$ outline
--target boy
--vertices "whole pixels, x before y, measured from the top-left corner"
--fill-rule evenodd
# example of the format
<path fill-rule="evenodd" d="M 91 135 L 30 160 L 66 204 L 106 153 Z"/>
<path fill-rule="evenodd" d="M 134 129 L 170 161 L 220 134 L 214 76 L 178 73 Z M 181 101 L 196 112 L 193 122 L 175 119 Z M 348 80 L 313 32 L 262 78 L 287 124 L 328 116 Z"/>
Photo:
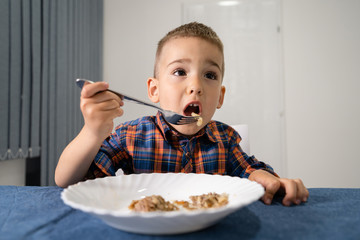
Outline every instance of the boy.
<path fill-rule="evenodd" d="M 157 172 L 186 172 L 207 173 L 246 177 L 263 185 L 266 192 L 262 199 L 265 204 L 270 204 L 275 194 L 279 192 L 284 193 L 283 204 L 287 206 L 307 201 L 308 191 L 299 179 L 295 180 L 279 178 L 273 171 L 271 167 L 244 153 L 239 146 L 240 136 L 232 128 L 225 124 L 211 120 L 216 109 L 222 106 L 225 93 L 225 87 L 221 85 L 224 73 L 224 65 L 223 46 L 221 41 L 212 29 L 202 24 L 194 22 L 179 27 L 168 33 L 159 43 L 156 55 L 154 71 L 154 77 L 148 79 L 147 84 L 149 97 L 152 102 L 157 103 L 164 109 L 173 111 L 183 115 L 200 114 L 203 120 L 199 127 L 196 123 L 184 125 L 173 125 L 166 122 L 160 112 L 155 116 L 148 116 L 119 125 L 112 135 L 113 119 L 123 114 L 121 107 L 123 103 L 120 98 L 106 90 L 109 84 L 102 82 L 85 85 L 81 93 L 81 108 L 85 122 L 84 126 L 80 133 L 64 150 L 59 160 L 55 174 L 55 180 L 58 186 L 65 187 L 87 178 L 101 177 L 115 174 L 116 170 L 121 168 L 125 174 Z"/>

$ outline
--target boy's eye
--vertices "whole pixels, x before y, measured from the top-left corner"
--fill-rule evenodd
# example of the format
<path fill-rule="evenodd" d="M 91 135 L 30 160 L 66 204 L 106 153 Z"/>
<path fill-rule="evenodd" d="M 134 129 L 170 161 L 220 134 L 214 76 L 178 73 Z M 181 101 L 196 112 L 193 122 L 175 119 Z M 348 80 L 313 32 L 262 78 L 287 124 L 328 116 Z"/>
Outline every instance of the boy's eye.
<path fill-rule="evenodd" d="M 204 75 L 205 77 L 205 78 L 213 80 L 217 80 L 217 74 L 213 72 L 209 72 Z"/>
<path fill-rule="evenodd" d="M 186 76 L 186 74 L 185 70 L 181 69 L 178 69 L 174 71 L 174 75 L 177 76 Z"/>

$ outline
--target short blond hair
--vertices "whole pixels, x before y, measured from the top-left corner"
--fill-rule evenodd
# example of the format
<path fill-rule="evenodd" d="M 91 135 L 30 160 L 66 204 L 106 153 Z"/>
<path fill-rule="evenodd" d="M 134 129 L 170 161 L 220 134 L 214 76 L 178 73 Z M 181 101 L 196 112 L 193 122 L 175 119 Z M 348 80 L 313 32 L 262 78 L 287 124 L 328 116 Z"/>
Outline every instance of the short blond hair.
<path fill-rule="evenodd" d="M 201 23 L 196 22 L 192 22 L 180 26 L 169 32 L 159 41 L 156 53 L 154 68 L 154 77 L 157 78 L 157 68 L 159 57 L 165 44 L 172 39 L 180 38 L 185 37 L 194 37 L 202 39 L 207 41 L 217 46 L 221 53 L 223 58 L 223 62 L 221 72 L 222 70 L 222 78 L 224 75 L 224 55 L 223 44 L 219 37 L 213 29 Z"/>

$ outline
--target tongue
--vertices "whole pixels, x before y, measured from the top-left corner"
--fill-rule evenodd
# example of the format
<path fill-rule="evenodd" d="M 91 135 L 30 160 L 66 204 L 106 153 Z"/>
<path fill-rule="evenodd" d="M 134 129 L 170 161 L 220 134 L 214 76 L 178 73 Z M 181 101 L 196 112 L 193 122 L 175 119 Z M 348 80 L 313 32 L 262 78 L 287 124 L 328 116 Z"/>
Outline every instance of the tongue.
<path fill-rule="evenodd" d="M 188 106 L 185 110 L 184 112 L 185 116 L 191 116 L 191 112 L 192 113 L 194 112 L 198 114 L 199 112 L 199 108 L 196 106 L 197 107 L 193 106 Z"/>

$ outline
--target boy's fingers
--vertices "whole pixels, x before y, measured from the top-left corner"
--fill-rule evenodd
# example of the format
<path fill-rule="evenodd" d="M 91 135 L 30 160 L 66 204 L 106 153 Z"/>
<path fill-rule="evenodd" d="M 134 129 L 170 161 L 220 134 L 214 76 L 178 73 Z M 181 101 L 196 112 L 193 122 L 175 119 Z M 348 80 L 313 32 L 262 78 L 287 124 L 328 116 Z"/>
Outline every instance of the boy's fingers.
<path fill-rule="evenodd" d="M 103 111 L 102 113 L 102 117 L 105 119 L 111 120 L 111 121 L 117 117 L 119 117 L 123 115 L 123 110 L 120 108 L 116 108 L 118 109 L 115 109 L 107 111 Z"/>
<path fill-rule="evenodd" d="M 123 106 L 123 102 L 120 98 L 120 97 L 115 94 L 108 91 L 103 91 L 98 93 L 92 97 L 94 103 L 100 103 L 110 101 L 115 101 L 117 102 L 119 106 Z"/>
<path fill-rule="evenodd" d="M 306 202 L 309 195 L 308 191 L 300 179 L 293 179 L 295 180 L 289 179 L 280 179 L 282 186 L 282 187 L 285 191 L 285 195 L 283 200 L 283 204 L 286 206 L 290 206 L 292 203 L 298 205 L 302 203 L 300 202 Z"/>
<path fill-rule="evenodd" d="M 280 183 L 277 181 L 273 181 L 273 182 L 266 184 L 265 189 L 265 193 L 262 199 L 265 204 L 270 205 L 272 201 L 274 196 L 279 189 L 280 187 Z"/>
<path fill-rule="evenodd" d="M 111 99 L 107 101 L 104 101 L 98 104 L 98 106 L 99 110 L 104 111 L 108 111 L 113 110 L 119 108 L 120 108 L 121 105 L 120 104 L 117 100 L 113 99 Z"/>
<path fill-rule="evenodd" d="M 275 194 L 279 194 L 284 197 L 282 202 L 284 206 L 289 206 L 293 204 L 299 204 L 306 201 L 309 195 L 308 191 L 300 179 L 292 179 L 278 178 L 265 171 L 261 170 L 257 170 L 249 175 L 249 180 L 255 181 L 261 184 L 265 189 L 265 193 L 263 197 L 262 196 L 262 201 L 266 204 L 271 204 Z"/>
<path fill-rule="evenodd" d="M 298 201 L 302 202 L 306 202 L 309 196 L 309 193 L 307 189 L 303 183 L 301 179 L 295 179 L 294 181 L 297 183 L 298 189 L 297 197 Z"/>
<path fill-rule="evenodd" d="M 81 92 L 81 96 L 84 98 L 88 98 L 93 96 L 97 94 L 99 92 L 104 91 L 109 88 L 109 84 L 105 82 L 96 82 L 91 84 L 89 83 L 85 83 L 83 87 Z"/>
<path fill-rule="evenodd" d="M 265 204 L 270 205 L 272 201 L 274 196 L 278 191 L 280 188 L 280 183 L 279 179 L 270 173 L 266 171 L 262 170 L 257 170 L 253 172 L 249 175 L 249 180 L 257 182 L 262 185 L 265 189 L 265 192 L 263 198 L 262 196 L 262 200 Z"/>
<path fill-rule="evenodd" d="M 284 189 L 285 191 L 285 195 L 282 202 L 284 206 L 289 206 L 292 204 L 299 204 L 297 201 L 298 188 L 296 183 L 295 182 L 295 181 L 287 179 L 280 179 L 281 185 Z"/>

